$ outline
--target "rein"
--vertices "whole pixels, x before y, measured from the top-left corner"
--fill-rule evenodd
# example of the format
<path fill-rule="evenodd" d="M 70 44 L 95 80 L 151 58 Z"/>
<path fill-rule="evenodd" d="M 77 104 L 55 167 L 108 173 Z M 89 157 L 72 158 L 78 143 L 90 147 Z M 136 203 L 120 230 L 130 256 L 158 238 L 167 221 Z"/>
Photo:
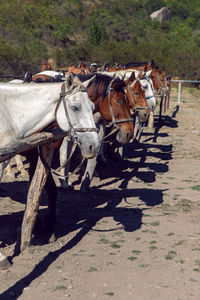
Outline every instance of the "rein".
<path fill-rule="evenodd" d="M 60 166 L 56 169 L 51 168 L 47 162 L 46 161 L 43 154 L 41 148 L 42 150 L 41 146 L 38 147 L 39 155 L 42 162 L 47 170 L 48 170 L 55 175 L 61 178 L 67 178 L 71 175 L 76 174 L 80 169 L 82 165 L 85 160 L 85 158 L 83 158 L 81 162 L 77 168 L 69 175 L 62 175 L 58 172 L 60 172 L 62 168 L 64 168 L 71 159 L 72 156 L 76 148 L 77 144 L 78 143 L 73 143 L 73 146 L 69 157 L 66 162 L 62 165 Z"/>

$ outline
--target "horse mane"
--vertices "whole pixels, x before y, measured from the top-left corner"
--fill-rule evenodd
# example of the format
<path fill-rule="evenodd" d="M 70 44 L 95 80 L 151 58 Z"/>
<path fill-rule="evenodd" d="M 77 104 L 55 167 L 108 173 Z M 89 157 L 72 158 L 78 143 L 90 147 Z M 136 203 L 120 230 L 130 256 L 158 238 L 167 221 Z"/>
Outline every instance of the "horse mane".
<path fill-rule="evenodd" d="M 141 67 L 147 64 L 148 63 L 149 63 L 152 65 L 150 66 L 156 69 L 160 68 L 155 64 L 154 60 L 150 61 L 152 62 L 147 61 L 145 62 L 130 62 L 126 64 L 121 65 L 123 69 L 124 68 L 139 67 Z"/>
<path fill-rule="evenodd" d="M 129 63 L 121 65 L 123 66 L 121 67 L 126 68 L 133 67 L 140 66 L 140 67 L 148 63 L 149 62 L 129 62 Z"/>
<path fill-rule="evenodd" d="M 99 92 L 99 88 L 102 87 L 102 92 L 101 90 L 102 97 L 105 97 L 107 93 L 107 89 L 110 83 L 113 78 L 110 76 L 104 74 L 96 73 L 95 76 L 94 80 L 91 82 L 90 83 L 88 87 L 90 87 L 93 83 L 96 87 L 96 88 L 94 92 L 95 94 L 95 96 L 97 96 Z M 117 77 L 118 78 L 115 78 L 112 85 L 116 91 L 123 91 L 123 90 L 125 86 L 125 82 Z M 90 79 L 95 75 L 93 74 L 79 74 L 77 75 L 80 81 L 83 82 Z"/>

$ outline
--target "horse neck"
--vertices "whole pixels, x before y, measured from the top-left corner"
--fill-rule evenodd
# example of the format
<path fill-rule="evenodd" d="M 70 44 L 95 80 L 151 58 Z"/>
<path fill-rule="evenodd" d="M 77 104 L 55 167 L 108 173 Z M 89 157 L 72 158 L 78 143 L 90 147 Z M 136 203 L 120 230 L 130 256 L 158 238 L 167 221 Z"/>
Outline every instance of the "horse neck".
<path fill-rule="evenodd" d="M 154 88 L 157 90 L 159 90 L 161 87 L 161 83 L 159 79 L 159 72 L 157 71 L 152 70 L 151 77 L 153 84 Z"/>
<path fill-rule="evenodd" d="M 15 126 L 15 130 L 17 134 L 16 138 L 22 138 L 32 134 L 51 123 L 51 122 L 55 121 L 55 110 L 58 100 L 60 96 L 61 87 L 62 83 L 56 84 L 46 84 L 22 86 L 15 87 L 15 90 L 9 88 L 9 93 L 7 93 L 8 96 L 4 107 L 6 110 L 10 120 L 12 120 L 12 125 Z"/>
<path fill-rule="evenodd" d="M 95 82 L 91 82 L 93 83 L 88 87 L 87 92 L 88 90 L 88 95 L 90 99 L 94 104 L 95 105 L 95 109 L 94 112 L 100 112 L 99 108 L 100 110 L 101 103 L 106 101 L 107 102 L 105 95 L 103 93 L 103 84 L 96 84 Z"/>

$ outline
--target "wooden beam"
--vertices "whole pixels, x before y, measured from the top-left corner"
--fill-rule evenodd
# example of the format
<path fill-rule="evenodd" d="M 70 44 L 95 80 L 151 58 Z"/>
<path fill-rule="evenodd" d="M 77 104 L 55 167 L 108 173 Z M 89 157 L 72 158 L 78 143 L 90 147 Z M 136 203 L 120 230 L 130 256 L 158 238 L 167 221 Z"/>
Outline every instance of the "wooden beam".
<path fill-rule="evenodd" d="M 43 145 L 48 143 L 53 142 L 64 137 L 68 135 L 68 133 L 63 131 L 59 129 L 57 129 L 52 132 L 44 132 L 33 134 L 33 135 L 26 138 L 17 140 L 14 142 L 9 144 L 2 148 L 0 148 L 0 162 L 2 162 L 12 158 L 13 157 L 17 154 L 30 150 L 40 145 Z"/>

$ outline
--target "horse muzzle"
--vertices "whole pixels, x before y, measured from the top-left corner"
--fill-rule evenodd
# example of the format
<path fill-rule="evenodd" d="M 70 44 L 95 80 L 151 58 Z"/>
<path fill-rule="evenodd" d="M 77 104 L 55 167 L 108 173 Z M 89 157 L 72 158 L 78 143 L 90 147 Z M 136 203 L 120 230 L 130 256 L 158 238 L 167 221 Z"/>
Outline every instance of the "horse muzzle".
<path fill-rule="evenodd" d="M 95 157 L 99 151 L 100 145 L 98 138 L 98 137 L 97 133 L 85 133 L 83 136 L 78 139 L 78 143 L 80 147 L 81 151 L 83 157 L 87 159 L 91 159 Z"/>
<path fill-rule="evenodd" d="M 133 136 L 133 132 L 129 130 L 125 131 L 119 130 L 119 132 L 117 134 L 116 138 L 119 143 L 124 144 L 129 143 L 131 139 Z"/>
<path fill-rule="evenodd" d="M 142 110 L 138 110 L 136 113 L 136 115 L 141 123 L 146 122 L 148 118 L 150 113 L 149 109 L 144 109 Z"/>

